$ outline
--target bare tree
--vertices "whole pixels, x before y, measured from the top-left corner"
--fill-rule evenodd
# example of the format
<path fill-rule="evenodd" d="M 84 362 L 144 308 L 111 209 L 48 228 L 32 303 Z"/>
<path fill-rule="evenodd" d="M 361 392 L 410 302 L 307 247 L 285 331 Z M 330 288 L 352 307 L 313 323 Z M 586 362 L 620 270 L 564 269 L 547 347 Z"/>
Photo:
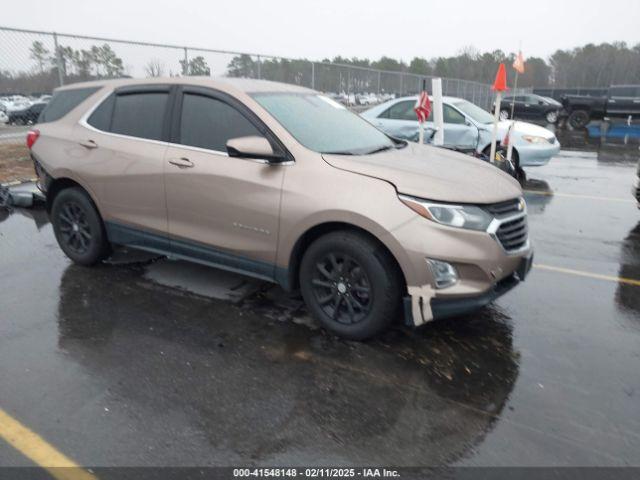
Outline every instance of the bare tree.
<path fill-rule="evenodd" d="M 161 60 L 157 59 L 151 59 L 146 65 L 144 69 L 147 76 L 150 77 L 159 77 L 164 76 L 165 66 Z"/>
<path fill-rule="evenodd" d="M 30 58 L 36 61 L 38 65 L 40 72 L 43 73 L 46 65 L 49 59 L 49 50 L 45 48 L 42 42 L 38 41 L 34 41 L 30 49 Z"/>

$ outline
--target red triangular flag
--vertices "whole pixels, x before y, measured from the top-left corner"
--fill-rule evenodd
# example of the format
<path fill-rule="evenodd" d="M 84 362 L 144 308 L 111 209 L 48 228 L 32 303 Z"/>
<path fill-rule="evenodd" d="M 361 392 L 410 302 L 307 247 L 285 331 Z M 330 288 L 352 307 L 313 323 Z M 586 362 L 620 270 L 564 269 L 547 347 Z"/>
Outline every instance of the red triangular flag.
<path fill-rule="evenodd" d="M 508 90 L 506 76 L 506 71 L 504 63 L 500 63 L 495 79 L 493 86 L 492 85 L 492 90 L 496 91 L 500 91 L 500 92 Z"/>

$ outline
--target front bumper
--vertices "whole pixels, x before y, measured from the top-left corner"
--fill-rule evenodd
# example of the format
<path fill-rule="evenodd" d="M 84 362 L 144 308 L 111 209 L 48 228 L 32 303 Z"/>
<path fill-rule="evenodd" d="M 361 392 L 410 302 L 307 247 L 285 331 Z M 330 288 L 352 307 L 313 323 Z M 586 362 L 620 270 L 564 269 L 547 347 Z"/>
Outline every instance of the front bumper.
<path fill-rule="evenodd" d="M 562 147 L 557 140 L 553 144 L 541 145 L 537 145 L 526 143 L 514 145 L 518 153 L 519 162 L 521 167 L 530 166 L 542 166 L 547 164 L 553 156 L 557 155 Z"/>
<path fill-rule="evenodd" d="M 509 275 L 493 285 L 485 292 L 479 295 L 466 296 L 454 298 L 438 298 L 433 295 L 433 290 L 425 292 L 426 296 L 422 296 L 419 291 L 414 290 L 411 295 L 404 297 L 404 315 L 405 323 L 410 326 L 420 325 L 429 321 L 450 318 L 475 311 L 489 304 L 512 289 L 525 279 L 531 269 L 533 261 L 533 252 L 522 258 L 517 268 Z M 424 303 L 429 302 L 428 308 Z"/>

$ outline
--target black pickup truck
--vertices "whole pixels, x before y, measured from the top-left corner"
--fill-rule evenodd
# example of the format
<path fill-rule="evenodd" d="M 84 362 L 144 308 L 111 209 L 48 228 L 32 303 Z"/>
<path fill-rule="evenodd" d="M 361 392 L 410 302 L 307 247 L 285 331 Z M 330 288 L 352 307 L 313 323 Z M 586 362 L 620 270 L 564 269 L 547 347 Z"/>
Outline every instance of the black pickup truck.
<path fill-rule="evenodd" d="M 609 118 L 617 118 L 640 117 L 640 85 L 621 85 L 610 87 L 606 96 L 602 97 L 596 97 L 576 95 L 566 95 L 562 97 L 563 110 L 562 114 L 568 116 L 568 121 L 571 126 L 575 128 L 581 128 L 586 126 L 590 120 Z"/>

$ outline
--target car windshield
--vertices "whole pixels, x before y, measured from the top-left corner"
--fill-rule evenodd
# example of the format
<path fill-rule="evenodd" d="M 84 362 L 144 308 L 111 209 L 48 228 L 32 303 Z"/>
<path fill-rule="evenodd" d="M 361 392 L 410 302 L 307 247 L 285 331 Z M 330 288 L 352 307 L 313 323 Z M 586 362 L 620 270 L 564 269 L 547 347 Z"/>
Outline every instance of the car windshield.
<path fill-rule="evenodd" d="M 325 96 L 314 93 L 256 93 L 251 96 L 263 107 L 300 143 L 311 150 L 321 153 L 330 153 L 350 155 L 362 155 L 395 148 L 396 144 L 388 137 L 359 116 L 347 110 L 344 106 Z"/>
<path fill-rule="evenodd" d="M 475 121 L 482 124 L 489 124 L 493 122 L 494 118 L 490 113 L 474 104 L 470 102 L 463 100 L 458 100 L 460 101 L 451 102 L 455 107 Z"/>

